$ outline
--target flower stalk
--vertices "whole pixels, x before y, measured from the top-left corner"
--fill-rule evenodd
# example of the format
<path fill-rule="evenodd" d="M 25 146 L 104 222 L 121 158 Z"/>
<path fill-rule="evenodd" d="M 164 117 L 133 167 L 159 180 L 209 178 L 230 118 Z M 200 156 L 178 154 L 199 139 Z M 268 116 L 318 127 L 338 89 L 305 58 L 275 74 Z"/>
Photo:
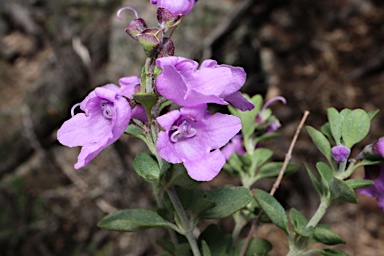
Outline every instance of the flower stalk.
<path fill-rule="evenodd" d="M 178 221 L 179 219 L 179 228 L 182 232 L 182 233 L 187 239 L 190 245 L 192 252 L 194 256 L 199 256 L 201 255 L 198 246 L 197 242 L 192 232 L 193 231 L 193 227 L 192 227 L 185 211 L 180 201 L 174 188 L 175 187 L 172 187 L 166 190 L 166 191 L 171 201 L 177 215 Z"/>

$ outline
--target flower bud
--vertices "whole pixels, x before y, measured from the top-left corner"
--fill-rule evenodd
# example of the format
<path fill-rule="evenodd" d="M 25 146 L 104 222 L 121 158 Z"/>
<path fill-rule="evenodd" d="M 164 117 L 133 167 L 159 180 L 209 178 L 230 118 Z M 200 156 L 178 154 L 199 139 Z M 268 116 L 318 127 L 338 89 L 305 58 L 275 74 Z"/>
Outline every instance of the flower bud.
<path fill-rule="evenodd" d="M 374 145 L 374 149 L 377 154 L 379 154 L 383 159 L 384 157 L 384 137 L 380 137 L 382 138 L 378 139 Z"/>
<path fill-rule="evenodd" d="M 182 16 L 183 15 L 175 15 L 167 9 L 159 7 L 157 10 L 157 15 L 158 23 L 159 23 L 161 27 L 170 27 L 176 24 L 177 20 L 178 22 Z"/>
<path fill-rule="evenodd" d="M 335 161 L 340 162 L 338 163 L 345 162 L 347 160 L 350 154 L 350 149 L 343 145 L 337 145 L 332 148 L 332 157 L 333 157 Z"/>
<path fill-rule="evenodd" d="M 281 124 L 280 123 L 277 119 L 273 122 L 268 126 L 267 125 L 266 132 L 267 133 L 275 132 L 280 128 Z"/>
<path fill-rule="evenodd" d="M 160 44 L 160 41 L 156 34 L 158 31 L 158 29 L 152 28 L 148 28 L 143 31 L 140 34 L 136 35 L 137 40 L 140 42 L 143 47 L 145 54 L 146 52 L 147 57 L 150 57 L 154 55 L 157 51 Z"/>
<path fill-rule="evenodd" d="M 158 57 L 163 57 L 174 56 L 175 47 L 174 44 L 171 39 L 164 37 L 163 40 L 163 42 L 160 47 L 159 51 L 161 55 L 161 56 Z"/>
<path fill-rule="evenodd" d="M 129 34 L 132 38 L 137 40 L 137 35 L 141 33 L 146 29 L 147 29 L 147 25 L 145 21 L 141 18 L 138 18 L 131 21 L 129 27 L 127 27 L 125 31 Z"/>

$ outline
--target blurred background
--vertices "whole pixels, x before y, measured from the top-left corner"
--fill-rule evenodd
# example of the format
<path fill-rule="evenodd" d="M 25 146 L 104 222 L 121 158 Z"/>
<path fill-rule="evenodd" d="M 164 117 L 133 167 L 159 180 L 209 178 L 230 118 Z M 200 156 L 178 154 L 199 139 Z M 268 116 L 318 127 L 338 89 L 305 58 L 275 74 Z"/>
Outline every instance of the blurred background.
<path fill-rule="evenodd" d="M 1 0 L 0 17 L 0 164 L 0 255 L 8 256 L 21 255 L 117 255 L 153 255 L 161 250 L 156 244 L 155 237 L 165 236 L 164 229 L 122 234 L 98 229 L 95 224 L 107 213 L 124 208 L 151 208 L 154 202 L 150 188 L 132 171 L 132 160 L 137 153 L 145 149 L 144 145 L 134 138 L 123 136 L 119 142 L 105 149 L 87 166 L 79 170 L 73 168 L 79 149 L 62 147 L 56 140 L 56 131 L 69 116 L 71 107 L 82 100 L 92 88 L 109 83 L 118 83 L 119 77 L 139 75 L 145 59 L 141 46 L 123 31 L 134 17 L 129 11 L 122 13 L 122 20 L 116 19 L 115 12 L 123 6 L 134 7 L 150 26 L 156 26 L 156 8 L 146 0 Z M 304 110 L 311 111 L 307 124 L 319 128 L 326 120 L 326 108 L 362 108 L 368 111 L 384 108 L 384 2 L 380 0 L 326 0 L 318 1 L 296 0 L 200 0 L 191 13 L 183 21 L 173 35 L 177 55 L 198 60 L 213 58 L 219 62 L 244 67 L 249 77 L 243 91 L 252 95 L 261 94 L 267 98 L 280 95 L 288 100 L 287 106 L 277 103 L 271 106 L 282 124 L 281 137 L 264 144 L 275 151 L 275 160 L 282 160 Z M 356 205 L 341 203 L 334 205 L 324 219 L 348 243 L 337 247 L 352 255 L 380 255 L 384 250 L 384 213 L 378 209 L 375 199 L 359 196 L 360 203 Z M 318 198 L 308 182 L 306 172 L 302 171 L 284 180 L 276 196 L 287 207 L 295 207 L 310 216 L 317 206 Z M 303 130 L 294 150 L 293 161 L 314 163 L 322 158 Z M 256 235 L 272 240 L 274 247 L 270 255 L 286 255 L 287 245 L 280 231 L 269 224 L 260 226 Z M 354 155 L 365 145 L 384 135 L 384 115 L 382 110 L 374 120 L 370 134 L 363 143 L 355 147 Z M 239 181 L 223 173 L 205 187 L 213 187 L 226 183 L 239 184 Z M 233 224 L 229 217 L 220 222 L 229 231 Z M 264 181 L 259 187 L 269 189 L 270 181 Z M 363 170 L 359 170 L 354 176 L 364 177 Z"/>

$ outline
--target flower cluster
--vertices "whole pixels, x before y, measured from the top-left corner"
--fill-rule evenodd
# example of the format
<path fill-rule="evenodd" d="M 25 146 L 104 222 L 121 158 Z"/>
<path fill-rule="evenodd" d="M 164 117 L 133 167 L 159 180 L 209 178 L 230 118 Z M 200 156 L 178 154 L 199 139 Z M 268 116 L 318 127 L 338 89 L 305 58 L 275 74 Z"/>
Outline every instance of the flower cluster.
<path fill-rule="evenodd" d="M 132 10 L 136 17 L 125 30 L 131 37 L 140 42 L 149 59 L 149 66 L 145 65 L 144 80 L 134 76 L 121 78 L 119 82 L 120 86 L 110 84 L 97 88 L 86 97 L 82 103 L 78 104 L 84 113 L 72 114 L 72 118 L 65 122 L 59 130 L 57 135 L 59 142 L 69 147 L 82 146 L 75 168 L 80 168 L 86 165 L 103 149 L 117 140 L 124 132 L 132 119 L 138 119 L 148 127 L 142 127 L 143 131 L 150 130 L 151 125 L 158 125 L 157 141 L 154 141 L 158 152 L 151 152 L 157 154 L 166 161 L 174 164 L 183 163 L 190 177 L 199 181 L 208 181 L 213 179 L 225 164 L 226 158 L 220 149 L 228 143 L 241 129 L 241 120 L 237 117 L 230 115 L 218 113 L 212 114 L 207 110 L 207 103 L 226 105 L 230 104 L 243 111 L 254 109 L 254 105 L 239 92 L 246 79 L 246 74 L 242 68 L 225 65 L 219 65 L 215 60 L 205 60 L 200 65 L 195 61 L 181 57 L 174 57 L 174 47 L 172 41 L 165 36 L 166 30 L 179 22 L 182 17 L 191 11 L 196 1 L 192 0 L 175 1 L 159 0 L 150 2 L 157 5 L 158 26 L 154 28 L 148 28 L 147 24 L 137 13 L 133 8 L 127 7 L 120 9 L 117 14 L 118 18 L 123 10 Z M 160 116 L 149 108 L 133 95 L 142 93 L 157 98 L 153 103 L 169 100 L 177 106 L 177 110 L 171 111 Z M 147 122 L 147 117 L 156 118 L 157 123 Z M 154 82 L 149 88 L 147 81 L 153 78 Z M 155 69 L 160 70 L 157 76 L 154 72 Z M 152 77 L 145 76 L 152 73 Z"/>

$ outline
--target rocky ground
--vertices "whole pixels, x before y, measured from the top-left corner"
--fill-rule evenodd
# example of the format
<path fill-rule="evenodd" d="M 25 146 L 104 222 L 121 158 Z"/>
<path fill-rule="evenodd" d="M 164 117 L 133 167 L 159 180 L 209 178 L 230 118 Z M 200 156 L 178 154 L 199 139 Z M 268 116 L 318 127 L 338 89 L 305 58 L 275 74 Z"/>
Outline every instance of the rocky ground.
<path fill-rule="evenodd" d="M 144 55 L 138 45 L 123 32 L 132 16 L 129 12 L 123 14 L 122 22 L 114 17 L 118 7 L 129 6 L 136 8 L 140 15 L 155 26 L 155 8 L 143 0 L 85 0 L 57 1 L 35 0 L 3 0 L 0 10 L 0 85 L 2 98 L 0 105 L 0 255 L 152 255 L 160 250 L 152 237 L 167 235 L 161 230 L 150 230 L 132 234 L 119 234 L 98 229 L 95 224 L 108 212 L 124 208 L 150 207 L 153 201 L 149 187 L 132 171 L 132 158 L 145 147 L 134 138 L 124 137 L 117 143 L 105 150 L 85 168 L 76 171 L 72 168 L 79 150 L 62 147 L 56 140 L 56 132 L 61 123 L 68 118 L 71 106 L 80 101 L 94 87 L 111 82 L 116 83 L 121 76 L 138 75 L 144 62 Z M 266 144 L 274 150 L 276 159 L 283 158 L 303 112 L 308 109 L 311 113 L 306 124 L 318 127 L 325 121 L 326 108 L 362 108 L 366 110 L 384 109 L 384 3 L 379 0 L 344 0 L 340 1 L 270 0 L 257 1 L 247 0 L 200 0 L 191 14 L 185 18 L 173 36 L 176 47 L 176 54 L 198 60 L 213 58 L 222 63 L 243 66 L 249 75 L 244 90 L 250 94 L 261 94 L 268 98 L 278 95 L 288 98 L 288 105 L 274 104 L 273 110 L 282 123 L 281 137 Z M 378 255 L 384 250 L 384 213 L 377 208 L 375 200 L 361 196 L 359 205 L 335 204 L 323 221 L 330 224 L 347 241 L 347 245 L 338 246 L 353 256 Z M 309 216 L 316 206 L 316 195 L 308 184 L 305 171 L 301 170 L 297 175 L 284 181 L 276 196 L 287 206 L 305 210 Z M 293 161 L 300 163 L 316 161 L 321 158 L 307 136 L 303 131 L 294 150 Z M 258 235 L 271 240 L 275 247 L 271 255 L 285 255 L 287 246 L 282 234 L 270 225 L 263 225 L 258 230 Z M 384 135 L 384 115 L 382 110 L 375 119 L 370 134 L 362 144 L 356 146 L 356 153 L 366 144 Z M 236 181 L 222 174 L 209 186 Z M 90 59 L 80 53 L 76 44 L 79 40 L 90 53 Z M 223 226 L 232 226 L 231 219 L 222 220 Z M 355 175 L 362 177 L 362 170 Z"/>

